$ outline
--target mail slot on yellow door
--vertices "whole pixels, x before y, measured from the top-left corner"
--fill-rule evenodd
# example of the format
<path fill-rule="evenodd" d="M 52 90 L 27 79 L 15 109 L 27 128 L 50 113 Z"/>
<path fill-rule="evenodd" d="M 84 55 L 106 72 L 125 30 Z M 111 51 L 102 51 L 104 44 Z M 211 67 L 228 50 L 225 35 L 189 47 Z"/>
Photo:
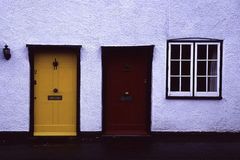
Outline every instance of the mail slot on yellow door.
<path fill-rule="evenodd" d="M 50 95 L 48 96 L 48 100 L 62 100 L 62 96 Z"/>
<path fill-rule="evenodd" d="M 58 52 L 51 51 L 51 52 L 46 51 L 44 52 L 40 52 L 34 55 L 34 78 L 35 82 L 34 89 L 34 97 L 36 97 L 34 100 L 34 136 L 76 136 L 76 104 L 77 75 L 77 57 L 75 53 L 68 53 L 64 51 Z"/>

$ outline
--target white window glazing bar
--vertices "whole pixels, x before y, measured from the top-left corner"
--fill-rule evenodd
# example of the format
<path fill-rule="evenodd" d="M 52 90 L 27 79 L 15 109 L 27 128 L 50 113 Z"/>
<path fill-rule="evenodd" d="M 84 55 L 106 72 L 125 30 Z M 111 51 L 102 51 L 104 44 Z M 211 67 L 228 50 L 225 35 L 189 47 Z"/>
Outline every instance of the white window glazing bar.
<path fill-rule="evenodd" d="M 190 46 L 190 96 L 194 95 L 193 94 L 193 76 L 194 78 L 193 71 L 193 60 L 194 62 L 193 55 L 194 51 L 193 48 L 194 50 L 193 43 L 191 43 Z"/>
<path fill-rule="evenodd" d="M 171 59 L 170 61 L 171 55 L 171 45 L 169 42 L 168 47 L 168 85 L 167 83 L 168 87 L 168 96 L 171 90 L 170 87 L 171 87 L 170 84 L 171 79 L 170 74 L 171 69 L 170 65 Z"/>
<path fill-rule="evenodd" d="M 208 45 L 206 45 L 206 92 L 208 92 Z"/>
<path fill-rule="evenodd" d="M 197 51 L 198 47 L 198 43 L 196 43 L 195 46 L 195 60 L 194 58 L 195 62 L 195 68 L 194 81 L 195 81 L 194 86 L 194 95 L 198 94 L 197 93 L 197 68 L 198 64 L 197 66 L 198 58 L 197 60 L 198 52 Z"/>
<path fill-rule="evenodd" d="M 182 79 L 181 75 L 182 61 L 181 62 L 182 56 L 182 44 L 180 44 L 180 55 L 179 59 L 180 57 L 179 62 L 179 77 L 180 75 L 179 82 L 179 90 L 181 93 L 181 79 Z"/>
<path fill-rule="evenodd" d="M 218 42 L 217 47 L 217 92 L 219 95 L 220 81 L 220 45 Z"/>

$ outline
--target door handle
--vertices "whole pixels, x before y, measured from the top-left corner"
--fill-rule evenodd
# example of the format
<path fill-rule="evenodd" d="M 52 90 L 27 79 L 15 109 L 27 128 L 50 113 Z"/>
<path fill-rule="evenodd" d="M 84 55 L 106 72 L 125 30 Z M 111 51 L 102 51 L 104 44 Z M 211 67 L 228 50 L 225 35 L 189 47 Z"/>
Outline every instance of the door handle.
<path fill-rule="evenodd" d="M 53 91 L 54 93 L 58 93 L 58 89 L 56 88 L 54 88 Z"/>
<path fill-rule="evenodd" d="M 132 97 L 129 93 L 128 91 L 125 91 L 121 97 L 120 98 L 121 101 L 123 101 L 127 102 L 132 101 L 133 98 Z"/>
<path fill-rule="evenodd" d="M 125 94 L 123 95 L 129 95 L 129 92 L 127 91 L 123 93 Z"/>

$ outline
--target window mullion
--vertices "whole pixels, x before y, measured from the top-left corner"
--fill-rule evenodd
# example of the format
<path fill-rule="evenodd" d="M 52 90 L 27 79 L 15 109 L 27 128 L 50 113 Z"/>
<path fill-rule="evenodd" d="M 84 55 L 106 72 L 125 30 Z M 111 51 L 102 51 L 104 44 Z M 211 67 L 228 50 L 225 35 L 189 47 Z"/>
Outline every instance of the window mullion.
<path fill-rule="evenodd" d="M 198 47 L 196 43 L 194 43 L 194 76 L 193 74 L 194 78 L 193 76 L 194 80 L 194 97 L 196 95 L 197 89 L 197 67 L 198 69 L 197 62 L 198 62 L 197 55 L 198 57 L 197 47 Z"/>
<path fill-rule="evenodd" d="M 195 69 L 194 64 L 195 64 L 194 59 L 195 58 L 194 55 L 194 47 L 195 49 L 194 44 L 195 43 L 191 44 L 191 48 L 190 52 L 191 50 L 190 59 L 190 92 L 191 96 L 194 96 L 194 72 L 195 74 L 194 67 Z"/>
<path fill-rule="evenodd" d="M 179 67 L 180 65 L 179 69 L 180 69 L 179 74 L 180 78 L 179 76 L 179 89 L 181 93 L 181 82 L 182 78 L 181 75 L 182 65 L 181 61 L 182 63 L 182 43 L 180 46 L 180 55 L 179 59 L 180 57 L 179 62 Z"/>
<path fill-rule="evenodd" d="M 208 45 L 206 45 L 206 92 L 208 92 L 208 52 L 209 48 L 208 50 Z"/>

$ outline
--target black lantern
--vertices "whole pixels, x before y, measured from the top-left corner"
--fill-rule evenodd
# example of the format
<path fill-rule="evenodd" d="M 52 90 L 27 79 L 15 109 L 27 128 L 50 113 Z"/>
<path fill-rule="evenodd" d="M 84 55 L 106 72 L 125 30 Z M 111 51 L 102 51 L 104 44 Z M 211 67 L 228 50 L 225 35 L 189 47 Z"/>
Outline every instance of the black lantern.
<path fill-rule="evenodd" d="M 10 48 L 9 50 L 8 45 L 5 45 L 4 50 L 3 48 L 3 53 L 6 60 L 9 60 L 11 57 Z"/>

